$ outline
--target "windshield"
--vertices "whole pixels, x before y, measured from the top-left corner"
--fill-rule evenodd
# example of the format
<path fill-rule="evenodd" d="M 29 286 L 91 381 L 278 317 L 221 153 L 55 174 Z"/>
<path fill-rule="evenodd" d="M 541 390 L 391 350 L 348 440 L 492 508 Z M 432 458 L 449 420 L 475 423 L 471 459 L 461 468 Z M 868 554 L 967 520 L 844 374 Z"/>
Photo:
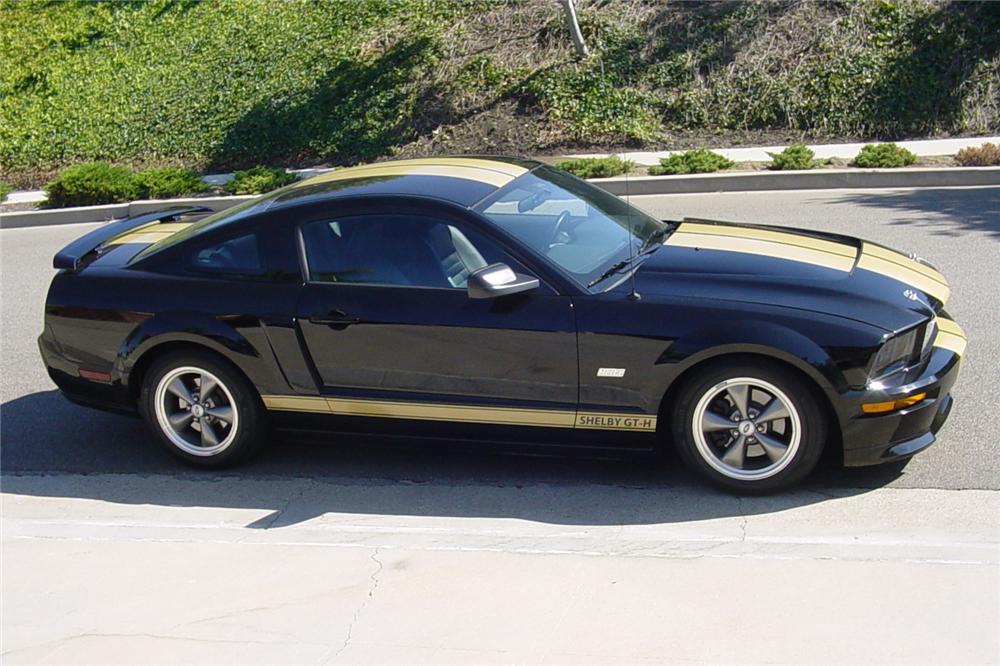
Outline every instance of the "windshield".
<path fill-rule="evenodd" d="M 566 172 L 547 166 L 542 166 L 518 178 L 473 208 L 556 265 L 571 278 L 582 285 L 604 288 L 603 279 L 626 267 L 628 259 L 664 235 L 669 226 L 631 206 L 621 199 Z"/>

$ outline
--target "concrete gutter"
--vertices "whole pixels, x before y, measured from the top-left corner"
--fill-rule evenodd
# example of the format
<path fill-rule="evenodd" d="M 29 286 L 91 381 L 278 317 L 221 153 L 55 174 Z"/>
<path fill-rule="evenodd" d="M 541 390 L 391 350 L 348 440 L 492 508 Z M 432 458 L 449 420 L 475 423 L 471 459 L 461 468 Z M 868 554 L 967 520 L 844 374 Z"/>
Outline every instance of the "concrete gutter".
<path fill-rule="evenodd" d="M 987 186 L 1000 185 L 1000 167 L 949 167 L 943 168 L 869 169 L 822 169 L 806 171 L 762 171 L 701 174 L 677 176 L 645 176 L 622 178 L 591 179 L 591 182 L 616 195 L 653 195 L 776 190 L 892 188 Z"/>
<path fill-rule="evenodd" d="M 868 169 L 826 169 L 776 172 L 766 171 L 701 174 L 674 176 L 642 176 L 623 178 L 591 179 L 592 183 L 616 195 L 658 195 L 725 192 L 781 190 L 943 187 L 1000 186 L 1000 167 L 947 167 L 942 168 Z M 144 200 L 120 204 L 0 214 L 0 229 L 104 221 L 152 211 L 170 206 L 186 204 L 203 205 L 219 211 L 253 198 L 251 195 L 157 200 Z"/>

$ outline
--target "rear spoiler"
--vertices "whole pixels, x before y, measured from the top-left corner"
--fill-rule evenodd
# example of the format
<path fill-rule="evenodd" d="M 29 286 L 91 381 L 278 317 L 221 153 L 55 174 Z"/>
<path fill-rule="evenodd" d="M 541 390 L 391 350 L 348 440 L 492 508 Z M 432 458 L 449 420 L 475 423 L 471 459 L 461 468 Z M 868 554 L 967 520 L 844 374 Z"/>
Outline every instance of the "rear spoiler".
<path fill-rule="evenodd" d="M 196 213 L 212 212 L 212 209 L 204 206 L 177 206 L 145 214 L 133 216 L 110 222 L 82 236 L 59 251 L 53 258 L 54 269 L 80 270 L 82 263 L 82 259 L 104 243 L 127 232 L 152 223 L 172 221 L 181 216 Z"/>

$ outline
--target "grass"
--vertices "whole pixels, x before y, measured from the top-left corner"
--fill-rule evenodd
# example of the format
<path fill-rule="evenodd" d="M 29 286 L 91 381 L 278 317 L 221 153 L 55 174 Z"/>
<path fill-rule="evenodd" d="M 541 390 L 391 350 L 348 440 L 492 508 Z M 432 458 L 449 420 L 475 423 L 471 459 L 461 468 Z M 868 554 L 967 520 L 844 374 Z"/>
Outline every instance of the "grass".
<path fill-rule="evenodd" d="M 268 165 L 349 164 L 388 155 L 471 152 L 527 153 L 616 146 L 659 148 L 766 133 L 803 138 L 893 139 L 917 135 L 986 133 L 1000 127 L 1000 3 L 951 3 L 932 0 L 866 0 L 825 3 L 781 1 L 654 3 L 641 0 L 583 0 L 578 11 L 591 57 L 575 58 L 557 2 L 496 3 L 489 0 L 354 0 L 347 2 L 244 0 L 124 0 L 112 2 L 0 0 L 0 177 L 20 187 L 70 163 L 106 161 L 137 168 L 164 166 L 220 171 Z"/>

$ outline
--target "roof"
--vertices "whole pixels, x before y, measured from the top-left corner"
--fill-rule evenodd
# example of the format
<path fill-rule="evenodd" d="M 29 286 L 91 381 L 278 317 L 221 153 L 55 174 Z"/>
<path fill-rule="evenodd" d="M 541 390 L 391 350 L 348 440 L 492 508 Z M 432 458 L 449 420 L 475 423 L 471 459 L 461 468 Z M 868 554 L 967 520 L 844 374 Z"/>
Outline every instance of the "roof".
<path fill-rule="evenodd" d="M 308 198 L 322 199 L 365 194 L 401 194 L 430 196 L 465 206 L 470 206 L 541 163 L 535 161 L 512 158 L 481 156 L 469 157 L 439 157 L 382 162 L 337 170 L 302 181 L 284 190 L 274 203 L 278 205 L 299 204 Z"/>

